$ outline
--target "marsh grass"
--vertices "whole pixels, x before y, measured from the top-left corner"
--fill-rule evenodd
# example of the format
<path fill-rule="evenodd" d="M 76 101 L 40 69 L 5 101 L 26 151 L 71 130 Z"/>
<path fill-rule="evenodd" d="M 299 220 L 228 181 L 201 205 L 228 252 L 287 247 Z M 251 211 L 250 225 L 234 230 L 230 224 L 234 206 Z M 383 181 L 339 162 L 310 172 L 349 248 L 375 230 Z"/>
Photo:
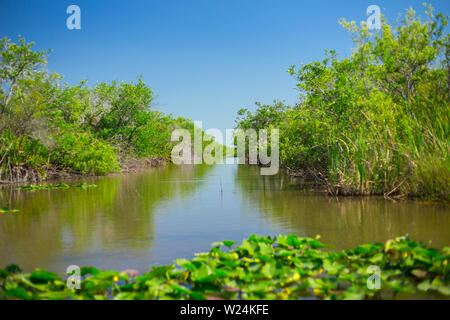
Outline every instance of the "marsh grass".
<path fill-rule="evenodd" d="M 432 7 L 428 7 L 427 20 L 420 19 L 411 8 L 398 26 L 392 27 L 383 19 L 382 31 L 371 33 L 364 23 L 359 27 L 354 22 L 340 21 L 352 35 L 356 45 L 350 58 L 338 59 L 335 51 L 326 51 L 326 59 L 299 66 L 293 66 L 287 71 L 298 81 L 297 86 L 300 92 L 300 101 L 294 106 L 285 106 L 279 102 L 269 105 L 258 104 L 254 114 L 244 109 L 239 112 L 237 127 L 259 129 L 275 126 L 280 128 L 280 144 L 281 164 L 294 172 L 310 176 L 324 184 L 331 195 L 381 195 L 398 198 L 417 197 L 435 201 L 450 201 L 450 136 L 450 36 L 443 32 L 448 17 L 433 13 Z"/>

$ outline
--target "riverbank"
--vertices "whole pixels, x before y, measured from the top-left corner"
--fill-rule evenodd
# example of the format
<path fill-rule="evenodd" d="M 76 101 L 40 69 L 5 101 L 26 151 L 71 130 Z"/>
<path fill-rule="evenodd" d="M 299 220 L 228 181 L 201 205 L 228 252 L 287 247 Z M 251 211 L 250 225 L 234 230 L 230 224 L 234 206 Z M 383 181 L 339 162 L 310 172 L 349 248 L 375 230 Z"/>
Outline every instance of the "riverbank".
<path fill-rule="evenodd" d="M 0 79 L 4 83 L 0 91 L 0 179 L 3 183 L 38 182 L 51 179 L 98 175 L 121 172 L 134 172 L 147 167 L 161 164 L 163 159 L 169 159 L 173 148 L 177 144 L 171 141 L 172 132 L 180 128 L 194 135 L 194 123 L 188 119 L 165 114 L 154 107 L 155 92 L 139 76 L 135 82 L 122 82 L 114 81 L 98 83 L 89 87 L 86 80 L 74 85 L 62 82 L 63 77 L 55 73 L 41 73 L 47 62 L 48 51 L 33 51 L 33 44 L 20 37 L 16 44 L 7 38 L 0 39 L 1 74 L 10 76 Z M 2 91 L 9 87 L 8 94 Z"/>
<path fill-rule="evenodd" d="M 75 172 L 72 172 L 62 169 L 45 166 L 39 170 L 20 167 L 12 167 L 11 169 L 13 180 L 0 180 L 0 185 L 20 184 L 27 183 L 41 183 L 55 180 L 74 179 L 79 179 L 85 177 L 98 177 L 118 174 L 127 173 L 137 173 L 153 167 L 160 167 L 165 165 L 169 161 L 165 158 L 153 158 L 155 157 L 138 158 L 130 156 L 122 156 L 119 161 L 120 171 L 101 175 L 90 173 L 83 174 Z"/>
<path fill-rule="evenodd" d="M 362 198 L 369 197 L 384 197 L 385 199 L 396 200 L 409 200 L 420 201 L 429 203 L 446 204 L 450 204 L 450 198 L 446 197 L 430 197 L 425 193 L 415 193 L 411 191 L 408 193 L 402 193 L 401 184 L 395 187 L 391 190 L 381 191 L 372 191 L 355 189 L 351 186 L 340 184 L 334 184 L 329 181 L 326 175 L 311 169 L 304 170 L 304 169 L 295 170 L 288 167 L 282 167 L 286 174 L 294 178 L 301 179 L 306 184 L 314 184 L 317 188 L 331 197 L 336 198 L 343 197 L 341 198 L 352 197 Z"/>
<path fill-rule="evenodd" d="M 377 195 L 393 198 L 419 198 L 427 201 L 450 202 L 450 149 L 449 74 L 448 35 L 443 31 L 448 22 L 446 16 L 438 15 L 420 19 L 412 8 L 405 13 L 401 23 L 392 27 L 384 21 L 379 35 L 372 35 L 364 25 L 358 26 L 355 22 L 341 21 L 342 26 L 351 32 L 355 44 L 349 57 L 341 59 L 333 50 L 327 51 L 323 59 L 289 68 L 288 72 L 295 80 L 300 93 L 298 101 L 290 106 L 278 101 L 271 104 L 256 103 L 254 110 L 241 109 L 236 120 L 237 129 L 248 130 L 279 129 L 279 142 L 274 147 L 279 149 L 281 166 L 289 166 L 294 173 L 325 183 L 330 194 L 334 196 L 354 196 Z"/>
<path fill-rule="evenodd" d="M 438 250 L 450 245 L 450 207 L 416 201 L 392 201 L 379 197 L 344 197 L 336 199 L 316 190 L 313 184 L 299 185 L 299 181 L 282 174 L 274 176 L 261 176 L 258 166 L 240 165 L 214 165 L 179 166 L 170 164 L 141 172 L 51 182 L 44 185 L 63 183 L 73 186 L 83 183 L 97 186 L 90 188 L 39 188 L 22 191 L 17 185 L 4 186 L 0 193 L 0 206 L 19 210 L 0 215 L 0 268 L 14 262 L 26 272 L 31 272 L 37 267 L 61 274 L 67 269 L 67 262 L 81 266 L 94 266 L 103 270 L 125 270 L 131 268 L 144 272 L 152 265 L 169 265 L 177 258 L 190 258 L 193 252 L 207 252 L 212 242 L 224 239 L 239 240 L 250 234 L 272 235 L 293 233 L 303 237 L 315 237 L 320 234 L 322 242 L 333 246 L 332 251 L 352 249 L 363 243 L 383 243 L 400 235 L 409 234 L 412 239 L 420 240 Z"/>

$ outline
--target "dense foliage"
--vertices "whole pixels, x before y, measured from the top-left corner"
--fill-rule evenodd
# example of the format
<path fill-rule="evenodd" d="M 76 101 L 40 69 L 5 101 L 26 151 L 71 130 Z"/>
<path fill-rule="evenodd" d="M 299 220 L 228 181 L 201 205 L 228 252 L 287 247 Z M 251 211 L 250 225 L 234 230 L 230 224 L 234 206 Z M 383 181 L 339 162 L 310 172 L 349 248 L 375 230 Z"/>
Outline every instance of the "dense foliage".
<path fill-rule="evenodd" d="M 153 267 L 149 272 L 138 276 L 134 270 L 120 271 L 101 271 L 93 267 L 81 268 L 82 281 L 79 289 L 69 290 L 61 276 L 38 268 L 33 273 L 21 273 L 19 266 L 11 265 L 0 271 L 0 298 L 7 299 L 296 299 L 310 297 L 321 299 L 351 299 L 403 297 L 428 292 L 440 297 L 450 296 L 450 269 L 448 262 L 450 255 L 450 247 L 440 251 L 428 248 L 422 244 L 405 237 L 389 240 L 385 245 L 377 244 L 362 245 L 352 250 L 337 252 L 322 250 L 326 246 L 317 240 L 309 238 L 299 238 L 294 235 L 274 237 L 263 237 L 252 235 L 239 246 L 234 248 L 234 241 L 225 241 L 213 244 L 213 248 L 207 253 L 197 254 L 193 260 L 180 259 L 175 261 L 178 266 L 173 265 Z M 377 266 L 380 271 L 380 286 L 378 290 L 367 288 L 368 278 L 372 275 L 370 266 Z"/>
<path fill-rule="evenodd" d="M 427 11 L 427 19 L 421 20 L 412 9 L 407 12 L 398 26 L 392 27 L 383 19 L 382 28 L 379 32 L 369 31 L 365 23 L 359 27 L 353 22 L 341 21 L 342 25 L 352 33 L 356 47 L 348 58 L 338 59 L 335 51 L 326 51 L 325 60 L 312 62 L 299 67 L 293 66 L 287 71 L 298 81 L 300 100 L 295 106 L 286 106 L 279 102 L 269 105 L 258 104 L 257 109 L 254 113 L 242 108 L 237 119 L 237 127 L 244 129 L 280 128 L 280 153 L 282 165 L 297 174 L 316 179 L 327 184 L 331 194 L 383 194 L 389 196 L 422 196 L 437 200 L 450 201 L 450 102 L 450 36 L 444 32 L 448 18 L 440 14 L 435 15 L 430 6 Z"/>
<path fill-rule="evenodd" d="M 181 118 L 175 119 L 152 108 L 155 93 L 139 77 L 135 83 L 115 82 L 97 84 L 90 88 L 84 80 L 79 85 L 71 86 L 63 82 L 58 74 L 49 74 L 44 68 L 46 61 L 47 52 L 36 52 L 32 50 L 33 43 L 28 43 L 20 36 L 17 44 L 6 38 L 0 40 L 0 180 L 16 181 L 41 180 L 49 169 L 69 171 L 84 174 L 104 174 L 120 170 L 119 161 L 126 157 L 138 157 L 169 158 L 173 145 L 170 141 L 172 129 L 183 128 L 193 132 L 194 126 L 190 120 Z"/>

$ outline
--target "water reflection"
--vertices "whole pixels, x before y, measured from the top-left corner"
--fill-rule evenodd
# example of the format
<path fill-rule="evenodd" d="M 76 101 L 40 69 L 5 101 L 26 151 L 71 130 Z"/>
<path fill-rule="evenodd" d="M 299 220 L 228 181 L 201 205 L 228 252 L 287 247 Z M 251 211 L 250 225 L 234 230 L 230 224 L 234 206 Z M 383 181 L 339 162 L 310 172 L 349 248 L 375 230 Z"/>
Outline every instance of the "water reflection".
<path fill-rule="evenodd" d="M 203 184 L 202 177 L 212 168 L 205 166 L 188 166 L 153 169 L 145 173 L 101 178 L 82 179 L 90 183 L 95 183 L 99 187 L 84 189 L 77 188 L 69 189 L 45 190 L 30 192 L 18 191 L 11 187 L 3 189 L 0 195 L 0 204 L 19 209 L 20 213 L 0 216 L 0 260 L 1 264 L 18 263 L 27 271 L 37 267 L 46 268 L 60 272 L 71 263 L 79 265 L 88 265 L 94 262 L 100 267 L 106 268 L 128 266 L 127 260 L 139 258 L 141 251 L 151 250 L 155 233 L 154 227 L 155 209 L 166 201 L 185 198 L 193 194 L 197 188 Z M 73 185 L 79 181 L 70 181 Z"/>
<path fill-rule="evenodd" d="M 426 204 L 412 201 L 394 202 L 379 197 L 367 198 L 346 198 L 334 199 L 313 191 L 314 187 L 308 188 L 294 179 L 283 175 L 272 177 L 264 177 L 257 174 L 257 168 L 239 166 L 236 172 L 236 183 L 240 187 L 244 201 L 249 211 L 256 207 L 264 220 L 274 228 L 282 232 L 293 232 L 300 236 L 314 237 L 320 235 L 323 242 L 332 244 L 337 248 L 353 248 L 359 244 L 374 242 L 384 242 L 388 239 L 407 234 L 416 239 L 428 242 L 434 247 L 442 247 L 450 245 L 450 211 L 448 205 Z"/>
<path fill-rule="evenodd" d="M 82 266 L 92 265 L 104 269 L 128 269 L 148 270 L 151 265 L 168 264 L 177 258 L 191 258 L 194 253 L 208 250 L 212 242 L 223 240 L 241 240 L 251 234 L 272 235 L 283 233 L 295 233 L 300 236 L 322 236 L 321 240 L 338 248 L 352 248 L 362 243 L 379 242 L 408 233 L 413 237 L 425 241 L 432 240 L 433 247 L 441 247 L 450 245 L 450 210 L 448 206 L 428 205 L 412 202 L 393 202 L 378 198 L 368 199 L 341 199 L 337 201 L 308 189 L 304 184 L 300 186 L 296 180 L 281 174 L 276 176 L 260 176 L 259 168 L 250 166 L 219 165 L 215 166 L 169 166 L 137 174 L 131 174 L 66 182 L 72 184 L 83 181 L 98 184 L 97 188 L 24 192 L 4 187 L 0 193 L 0 205 L 19 209 L 20 213 L 0 215 L 0 267 L 16 262 L 29 272 L 39 266 L 62 274 L 70 264 Z"/>

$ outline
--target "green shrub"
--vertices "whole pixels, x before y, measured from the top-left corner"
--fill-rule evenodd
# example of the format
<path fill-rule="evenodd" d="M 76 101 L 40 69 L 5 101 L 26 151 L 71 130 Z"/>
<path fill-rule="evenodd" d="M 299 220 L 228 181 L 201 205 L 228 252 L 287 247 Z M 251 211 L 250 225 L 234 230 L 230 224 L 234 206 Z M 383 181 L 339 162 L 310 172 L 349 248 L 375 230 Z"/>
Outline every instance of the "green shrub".
<path fill-rule="evenodd" d="M 4 130 L 0 135 L 0 179 L 11 179 L 9 170 L 15 167 L 19 167 L 30 168 L 38 172 L 42 176 L 46 175 L 43 167 L 48 164 L 49 151 L 45 146 L 41 144 L 39 140 L 33 139 L 27 136 L 22 136 L 18 137 L 14 135 L 7 130 Z"/>
<path fill-rule="evenodd" d="M 353 22 L 341 22 L 353 35 L 356 46 L 350 58 L 338 59 L 334 51 L 326 52 L 325 59 L 297 67 L 293 66 L 288 71 L 298 82 L 297 86 L 301 93 L 299 102 L 295 107 L 259 106 L 254 113 L 240 112 L 236 127 L 260 129 L 267 127 L 273 122 L 280 128 L 280 148 L 281 164 L 297 172 L 325 182 L 330 192 L 334 194 L 382 194 L 392 196 L 414 195 L 432 199 L 448 200 L 450 196 L 450 168 L 449 164 L 450 136 L 449 80 L 450 50 L 449 34 L 444 35 L 442 26 L 447 26 L 446 17 L 433 14 L 430 7 L 427 20 L 418 19 L 412 9 L 407 12 L 399 26 L 393 28 L 384 21 L 381 32 L 372 34 L 363 23 L 360 28 Z"/>
<path fill-rule="evenodd" d="M 108 143 L 98 139 L 88 132 L 78 132 L 69 130 L 65 130 L 54 136 L 55 146 L 51 155 L 52 161 L 63 166 L 63 168 L 72 170 L 79 173 L 86 174 L 105 174 L 120 171 L 116 154 L 117 150 Z"/>

